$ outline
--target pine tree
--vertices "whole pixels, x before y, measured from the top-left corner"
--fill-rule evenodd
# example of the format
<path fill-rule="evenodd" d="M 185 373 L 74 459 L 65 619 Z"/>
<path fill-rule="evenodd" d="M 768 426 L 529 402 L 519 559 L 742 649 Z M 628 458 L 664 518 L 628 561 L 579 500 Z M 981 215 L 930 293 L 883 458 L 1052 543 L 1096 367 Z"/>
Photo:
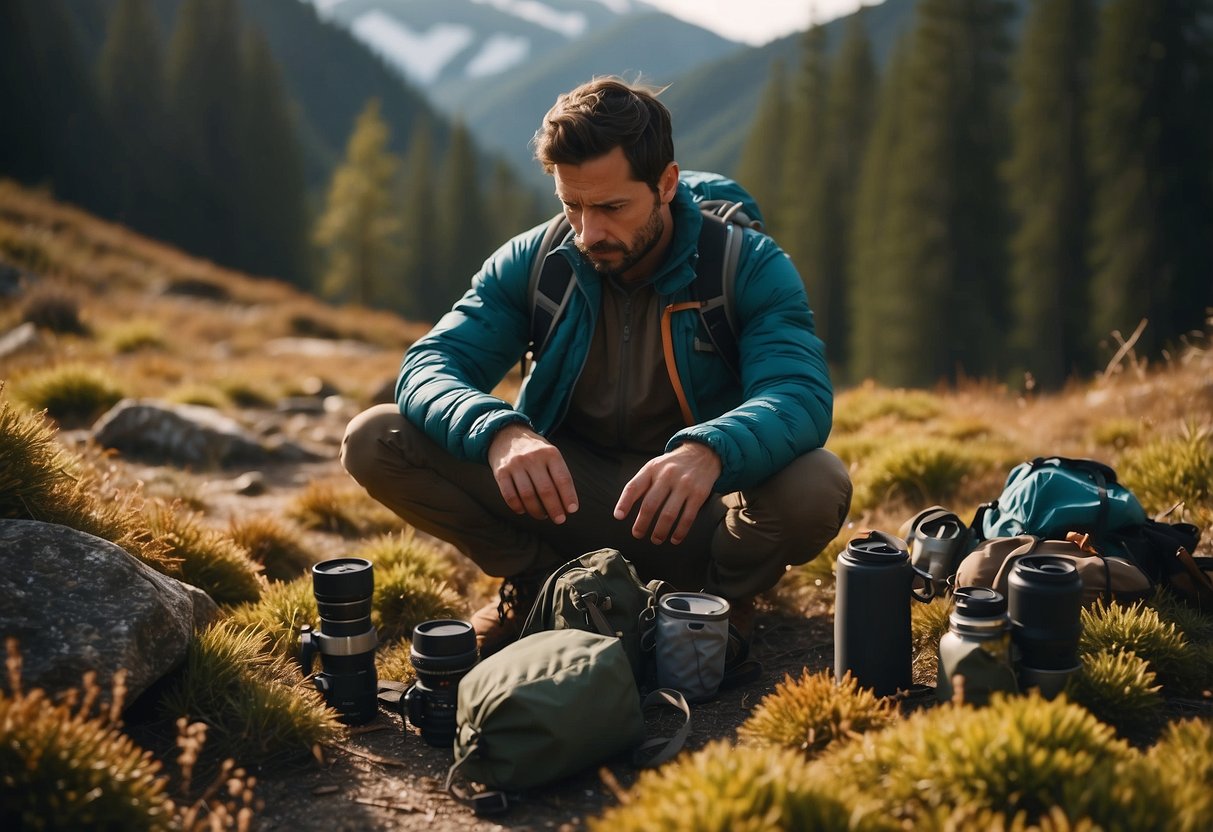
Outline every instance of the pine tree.
<path fill-rule="evenodd" d="M 777 209 L 784 179 L 782 162 L 785 157 L 786 135 L 785 117 L 788 104 L 787 81 L 783 61 L 776 61 L 772 67 L 771 74 L 758 105 L 755 116 L 742 148 L 736 171 L 736 180 L 748 190 L 760 206 L 769 212 Z"/>
<path fill-rule="evenodd" d="M 849 256 L 862 156 L 874 115 L 876 88 L 876 71 L 863 8 L 851 18 L 844 40 L 830 70 L 830 82 L 824 121 L 825 133 L 822 151 L 822 213 L 817 219 L 821 226 L 820 276 L 816 283 L 815 314 L 828 323 L 823 333 L 829 358 L 835 366 L 845 366 L 847 359 L 849 307 L 848 293 L 851 282 Z"/>
<path fill-rule="evenodd" d="M 501 241 L 494 238 L 494 227 L 488 215 L 480 185 L 479 165 L 470 133 L 464 124 L 456 121 L 452 126 L 449 145 L 443 164 L 437 193 L 439 254 L 440 258 L 434 287 L 435 293 L 422 311 L 429 317 L 441 316 L 468 287 L 473 274 L 477 272 L 485 259 Z"/>
<path fill-rule="evenodd" d="M 930 385 L 942 378 L 996 373 L 1002 356 L 1001 337 L 1007 322 L 1004 309 L 1005 223 L 998 172 L 1006 142 L 1005 107 L 1008 3 L 1004 0 L 921 0 L 907 58 L 903 129 L 891 163 L 890 202 L 886 230 L 891 248 L 879 291 L 895 291 L 901 302 L 895 319 L 881 322 L 894 331 L 877 379 L 893 385 Z"/>
<path fill-rule="evenodd" d="M 415 319 L 436 320 L 431 311 L 442 304 L 434 296 L 437 285 L 439 234 L 434 173 L 437 165 L 432 127 L 427 118 L 414 128 L 404 166 L 402 206 L 403 263 L 401 271 L 403 285 L 392 306 L 401 313 Z"/>
<path fill-rule="evenodd" d="M 1126 337 L 1144 317 L 1149 322 L 1135 349 L 1152 356 L 1188 330 L 1200 328 L 1213 298 L 1213 128 L 1212 4 L 1207 0 L 1115 0 L 1104 5 L 1094 62 L 1091 100 L 1090 155 L 1095 191 L 1092 232 L 1092 335 L 1101 339 L 1118 330 Z"/>
<path fill-rule="evenodd" d="M 891 184 L 895 152 L 901 143 L 906 129 L 904 106 L 907 94 L 908 43 L 904 38 L 892 52 L 882 79 L 874 123 L 865 146 L 859 179 L 849 251 L 848 338 L 849 376 L 853 379 L 873 379 L 905 374 L 909 371 L 892 363 L 914 360 L 891 348 L 900 339 L 899 350 L 913 349 L 917 331 L 915 322 L 902 317 L 902 294 L 906 291 L 895 263 L 896 255 L 888 232 L 892 194 Z"/>
<path fill-rule="evenodd" d="M 807 289 L 810 306 L 814 308 L 817 334 L 829 345 L 835 324 L 829 317 L 829 285 L 826 273 L 824 216 L 830 209 L 823 159 L 825 136 L 824 126 L 828 85 L 825 29 L 815 24 L 804 34 L 801 66 L 787 117 L 788 135 L 783 162 L 784 175 L 777 209 L 768 220 L 772 234 L 780 243 L 798 269 Z"/>
<path fill-rule="evenodd" d="M 324 297 L 371 306 L 390 301 L 399 278 L 401 218 L 393 199 L 400 160 L 388 150 L 389 132 L 381 116 L 379 99 L 372 99 L 359 116 L 347 146 L 345 160 L 333 174 L 324 211 L 316 223 L 315 241 L 324 251 L 327 261 L 320 288 Z"/>
<path fill-rule="evenodd" d="M 240 122 L 240 107 L 234 104 L 242 83 L 240 24 L 235 0 L 185 0 L 178 12 L 167 61 L 168 105 L 172 124 L 173 186 L 170 238 L 187 249 L 228 265 L 235 263 L 239 247 L 236 209 L 239 199 L 239 157 L 244 134 Z"/>
<path fill-rule="evenodd" d="M 238 243 L 234 264 L 249 272 L 281 278 L 301 287 L 309 287 L 307 193 L 302 152 L 296 137 L 295 110 L 284 89 L 279 70 L 263 34 L 251 28 L 244 37 L 242 82 L 239 92 L 239 121 L 242 133 L 238 160 L 241 186 L 236 204 Z"/>
<path fill-rule="evenodd" d="M 119 0 L 107 19 L 107 32 L 98 65 L 99 87 L 106 117 L 116 138 L 117 153 L 111 175 L 115 196 L 115 217 L 146 233 L 159 234 L 165 200 L 161 190 L 166 172 L 162 164 L 162 149 L 167 143 L 164 103 L 164 68 L 160 30 L 149 0 Z"/>
<path fill-rule="evenodd" d="M 1010 343 L 1016 357 L 1043 387 L 1057 387 L 1082 364 L 1086 336 L 1088 276 L 1086 257 L 1090 199 L 1083 120 L 1086 113 L 1094 22 L 1093 0 L 1041 0 L 1035 4 L 1025 26 L 1015 65 L 1019 96 L 1013 118 L 1013 154 L 1007 168 L 1010 201 L 1018 226 L 1012 241 L 1011 296 L 1016 317 Z"/>

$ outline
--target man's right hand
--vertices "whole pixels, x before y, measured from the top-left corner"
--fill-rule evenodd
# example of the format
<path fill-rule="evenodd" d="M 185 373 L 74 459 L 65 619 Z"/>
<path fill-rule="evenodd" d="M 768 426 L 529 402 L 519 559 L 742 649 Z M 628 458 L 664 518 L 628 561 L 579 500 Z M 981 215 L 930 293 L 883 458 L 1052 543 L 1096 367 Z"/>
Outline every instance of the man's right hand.
<path fill-rule="evenodd" d="M 536 519 L 550 519 L 557 524 L 564 523 L 567 515 L 578 511 L 577 496 L 571 474 L 559 450 L 542 436 L 524 425 L 515 423 L 503 427 L 494 437 L 488 450 L 488 461 L 505 502 L 516 514 L 526 514 Z"/>

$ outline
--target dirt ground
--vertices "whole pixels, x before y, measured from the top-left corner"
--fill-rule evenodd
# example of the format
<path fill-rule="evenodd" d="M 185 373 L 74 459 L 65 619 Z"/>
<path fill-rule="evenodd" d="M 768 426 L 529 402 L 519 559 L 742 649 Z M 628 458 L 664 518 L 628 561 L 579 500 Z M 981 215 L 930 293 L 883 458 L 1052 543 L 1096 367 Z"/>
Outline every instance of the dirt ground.
<path fill-rule="evenodd" d="M 442 790 L 452 755 L 449 750 L 430 747 L 411 725 L 402 730 L 401 718 L 381 708 L 379 716 L 340 748 L 331 751 L 328 764 L 290 771 L 258 771 L 257 795 L 265 804 L 258 816 L 260 830 L 428 830 L 435 832 L 479 830 L 569 830 L 585 828 L 586 821 L 617 801 L 612 790 L 633 784 L 638 772 L 626 759 L 614 760 L 556 784 L 516 796 L 506 814 L 481 818 Z M 692 730 L 686 747 L 693 750 L 721 737 L 732 737 L 758 701 L 788 674 L 797 675 L 806 667 L 814 671 L 833 666 L 832 617 L 825 611 L 807 618 L 769 612 L 759 615 L 751 655 L 762 663 L 765 672 L 760 680 L 723 693 L 714 701 L 692 706 Z M 655 714 L 646 725 L 655 735 L 665 735 L 677 727 L 677 719 Z"/>

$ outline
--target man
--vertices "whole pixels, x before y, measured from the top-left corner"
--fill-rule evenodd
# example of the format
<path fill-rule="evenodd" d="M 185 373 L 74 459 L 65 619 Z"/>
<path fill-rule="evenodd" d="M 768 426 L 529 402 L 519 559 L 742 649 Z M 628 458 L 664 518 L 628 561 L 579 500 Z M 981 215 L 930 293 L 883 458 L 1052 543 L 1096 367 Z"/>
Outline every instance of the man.
<path fill-rule="evenodd" d="M 683 591 L 705 589 L 731 601 L 734 628 L 749 639 L 755 595 L 774 586 L 788 565 L 807 562 L 835 537 L 849 509 L 851 484 L 841 460 L 823 448 L 832 422 L 832 387 L 800 276 L 771 238 L 746 228 L 730 304 L 738 335 L 740 380 L 713 350 L 690 296 L 702 221 L 696 198 L 744 191 L 719 176 L 680 173 L 674 155 L 669 113 L 651 91 L 605 77 L 561 95 L 533 139 L 537 158 L 550 175 L 574 232 L 549 255 L 569 259 L 575 288 L 541 355 L 534 360 L 515 406 L 488 394 L 529 350 L 531 306 L 527 285 L 544 226 L 514 237 L 487 260 L 462 300 L 405 354 L 396 389 L 397 404 L 375 406 L 350 422 L 342 448 L 342 464 L 370 494 L 417 528 L 451 542 L 488 574 L 503 577 L 501 600 L 475 613 L 472 620 L 485 656 L 516 638 L 539 584 L 558 565 L 595 548 L 618 548 L 646 580 L 661 577 Z"/>

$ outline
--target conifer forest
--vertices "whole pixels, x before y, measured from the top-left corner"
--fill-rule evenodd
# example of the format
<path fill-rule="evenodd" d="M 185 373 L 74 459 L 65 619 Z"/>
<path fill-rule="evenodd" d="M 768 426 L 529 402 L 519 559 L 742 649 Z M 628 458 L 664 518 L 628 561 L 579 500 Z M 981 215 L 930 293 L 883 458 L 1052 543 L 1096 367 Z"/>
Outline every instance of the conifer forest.
<path fill-rule="evenodd" d="M 798 265 L 838 382 L 918 386 L 976 378 L 1049 389 L 1099 370 L 1126 344 L 1141 356 L 1164 357 L 1203 327 L 1213 303 L 1213 0 L 918 0 L 912 22 L 888 55 L 876 55 L 862 10 L 832 43 L 820 25 L 802 34 L 796 63 L 775 67 L 750 93 L 759 103 L 730 174 L 752 192 L 764 210 L 768 230 Z M 329 108 L 347 108 L 322 124 L 284 80 L 282 54 L 259 24 L 272 0 L 10 0 L 0 5 L 0 176 L 45 187 L 60 198 L 223 265 L 290 283 L 331 301 L 387 309 L 419 321 L 434 321 L 463 291 L 482 260 L 507 238 L 543 220 L 557 205 L 502 161 L 480 151 L 467 128 L 434 113 L 416 94 L 379 79 L 381 93 L 351 102 L 334 90 Z"/>

